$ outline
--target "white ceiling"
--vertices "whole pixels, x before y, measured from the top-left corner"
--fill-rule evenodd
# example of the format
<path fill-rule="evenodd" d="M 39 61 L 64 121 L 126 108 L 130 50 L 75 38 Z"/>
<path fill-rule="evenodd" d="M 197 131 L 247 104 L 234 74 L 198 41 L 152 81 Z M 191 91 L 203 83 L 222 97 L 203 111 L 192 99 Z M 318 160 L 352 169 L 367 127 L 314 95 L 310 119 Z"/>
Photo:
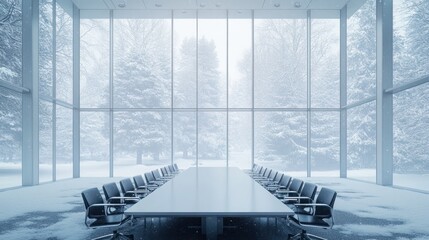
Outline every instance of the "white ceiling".
<path fill-rule="evenodd" d="M 342 8 L 349 2 L 363 0 L 72 0 L 79 9 L 91 10 L 100 9 L 122 9 L 126 10 L 137 9 L 145 9 L 149 10 L 160 9 L 185 9 L 189 10 L 196 9 L 238 9 L 242 10 L 251 9 L 277 9 L 298 10 L 313 9 L 311 10 L 322 9 L 328 9 L 337 10 Z"/>

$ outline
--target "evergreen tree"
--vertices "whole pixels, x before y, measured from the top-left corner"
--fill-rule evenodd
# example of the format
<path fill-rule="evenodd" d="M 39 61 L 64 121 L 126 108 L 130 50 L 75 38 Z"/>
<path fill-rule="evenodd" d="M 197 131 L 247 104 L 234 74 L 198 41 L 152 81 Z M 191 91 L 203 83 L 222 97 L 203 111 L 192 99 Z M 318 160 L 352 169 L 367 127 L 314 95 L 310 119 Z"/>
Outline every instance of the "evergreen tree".
<path fill-rule="evenodd" d="M 22 80 L 22 64 L 21 60 L 22 54 L 22 24 L 21 1 L 17 0 L 7 0 L 5 1 L 0 1 L 0 80 L 6 82 L 19 86 L 21 86 Z M 0 160 L 9 161 L 20 161 L 22 130 L 21 124 L 22 116 L 22 99 L 21 94 L 18 94 L 4 88 L 0 87 Z"/>
<path fill-rule="evenodd" d="M 118 44 L 116 55 L 114 71 L 114 102 L 116 107 L 128 108 L 151 107 L 167 107 L 170 101 L 169 92 L 170 76 L 168 50 L 164 48 L 169 45 L 163 35 L 167 34 L 164 25 L 166 22 L 158 19 L 146 20 L 139 20 L 134 19 L 128 20 L 118 21 L 117 29 L 119 30 L 116 41 Z M 169 114 L 158 112 L 133 112 L 115 113 L 115 120 L 114 124 L 115 132 L 114 138 L 116 149 L 115 151 L 122 152 L 136 152 L 137 164 L 142 164 L 142 154 L 152 155 L 153 160 L 159 160 L 161 155 L 170 144 L 165 144 L 170 140 L 169 131 L 170 121 Z"/>

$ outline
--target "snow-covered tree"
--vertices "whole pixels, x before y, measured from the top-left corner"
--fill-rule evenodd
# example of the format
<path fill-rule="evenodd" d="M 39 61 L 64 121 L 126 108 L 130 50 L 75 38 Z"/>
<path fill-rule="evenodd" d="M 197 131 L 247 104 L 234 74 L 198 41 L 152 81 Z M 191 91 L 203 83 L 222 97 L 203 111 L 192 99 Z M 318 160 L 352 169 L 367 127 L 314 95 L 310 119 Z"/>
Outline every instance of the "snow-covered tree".
<path fill-rule="evenodd" d="M 21 26 L 22 22 L 21 1 L 17 0 L 0 1 L 0 81 L 7 82 L 21 87 L 22 77 L 22 63 L 21 59 L 22 55 L 22 30 Z M 20 94 L 15 93 L 4 88 L 0 87 L 0 160 L 5 161 L 18 161 L 21 157 L 20 155 L 22 130 L 21 125 L 22 115 L 21 98 Z"/>
<path fill-rule="evenodd" d="M 118 20 L 116 27 L 117 31 L 115 42 L 119 45 L 115 46 L 114 79 L 114 103 L 116 107 L 129 108 L 154 107 L 168 107 L 170 102 L 169 92 L 170 76 L 169 51 L 164 47 L 169 46 L 168 39 L 167 22 L 158 19 L 144 20 Z M 145 112 L 115 113 L 115 120 L 114 125 L 115 131 L 114 140 L 117 147 L 115 151 L 135 152 L 138 164 L 142 163 L 142 154 L 150 154 L 154 160 L 159 160 L 161 155 L 170 144 L 165 144 L 170 140 L 169 131 L 170 118 L 166 114 L 159 112 Z"/>

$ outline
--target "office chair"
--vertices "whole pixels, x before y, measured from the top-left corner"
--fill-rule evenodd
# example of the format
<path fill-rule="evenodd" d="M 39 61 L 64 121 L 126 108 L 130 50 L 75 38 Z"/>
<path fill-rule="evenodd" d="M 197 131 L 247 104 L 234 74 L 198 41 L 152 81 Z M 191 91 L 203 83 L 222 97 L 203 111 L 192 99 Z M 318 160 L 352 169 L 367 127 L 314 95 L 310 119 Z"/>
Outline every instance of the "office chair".
<path fill-rule="evenodd" d="M 146 183 L 141 175 L 137 175 L 133 177 L 133 180 L 136 188 L 139 189 L 146 189 L 150 191 L 154 191 L 158 186 L 156 185 L 152 185 L 146 184 Z M 128 189 L 130 188 L 128 185 Z"/>
<path fill-rule="evenodd" d="M 274 195 L 279 198 L 284 198 L 285 196 L 286 195 L 290 197 L 293 196 L 299 196 L 299 192 L 300 193 L 304 182 L 302 180 L 295 178 L 294 178 L 290 184 L 287 189 L 277 189 Z"/>
<path fill-rule="evenodd" d="M 289 221 L 300 228 L 301 228 L 301 232 L 293 236 L 289 233 L 288 238 L 290 240 L 316 239 L 323 240 L 327 240 L 321 237 L 309 234 L 301 227 L 314 227 L 326 229 L 334 227 L 334 222 L 333 209 L 337 194 L 336 192 L 330 189 L 326 188 L 322 188 L 320 191 L 315 203 L 295 204 L 295 206 L 302 208 L 309 208 L 308 213 L 296 213 L 295 215 L 287 217 Z"/>
<path fill-rule="evenodd" d="M 283 174 L 282 173 L 281 179 L 278 184 L 270 184 L 266 186 L 266 189 L 272 193 L 279 189 L 287 189 L 289 186 L 292 178 L 290 176 Z"/>
<path fill-rule="evenodd" d="M 133 197 L 144 198 L 149 192 L 149 190 L 145 189 L 136 189 L 133 184 L 131 180 L 129 178 L 125 178 L 127 179 L 120 180 L 120 184 L 122 192 L 125 197 Z"/>
<path fill-rule="evenodd" d="M 86 211 L 85 216 L 85 225 L 89 228 L 115 227 L 119 227 L 130 219 L 130 217 L 123 214 L 123 212 L 118 212 L 117 209 L 123 208 L 126 204 L 109 203 L 105 203 L 101 195 L 99 190 L 96 188 L 91 188 L 82 192 L 81 195 L 83 199 Z M 102 239 L 106 238 L 113 239 L 128 239 L 133 240 L 135 236 L 131 235 L 127 235 L 120 233 L 115 229 L 111 234 L 109 234 L 95 238 L 96 239 Z M 114 209 L 113 211 L 110 209 Z"/>
<path fill-rule="evenodd" d="M 289 206 L 290 205 L 298 203 L 311 203 L 313 202 L 317 191 L 317 187 L 315 184 L 306 182 L 303 187 L 301 191 L 298 196 L 292 197 L 294 196 L 288 197 L 284 197 L 281 201 Z M 291 206 L 289 207 L 295 207 L 295 205 Z"/>
<path fill-rule="evenodd" d="M 145 174 L 144 172 L 145 179 L 148 184 L 157 185 L 159 186 L 163 184 L 165 182 L 163 181 L 157 181 L 153 175 L 153 173 L 151 172 L 146 172 Z"/>
<path fill-rule="evenodd" d="M 141 198 L 135 197 L 128 197 L 122 196 L 118 187 L 116 183 L 112 182 L 113 183 L 108 183 L 103 185 L 102 188 L 107 202 L 110 203 L 124 203 L 128 205 L 137 203 L 140 199 Z"/>

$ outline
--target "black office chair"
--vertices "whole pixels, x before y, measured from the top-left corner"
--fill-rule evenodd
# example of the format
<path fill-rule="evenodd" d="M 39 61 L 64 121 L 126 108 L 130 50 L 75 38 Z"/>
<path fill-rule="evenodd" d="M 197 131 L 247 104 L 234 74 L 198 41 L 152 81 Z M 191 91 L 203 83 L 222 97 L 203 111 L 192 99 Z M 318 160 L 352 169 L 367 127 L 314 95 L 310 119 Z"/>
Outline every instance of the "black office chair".
<path fill-rule="evenodd" d="M 140 199 L 141 198 L 135 197 L 126 197 L 121 195 L 119 188 L 118 188 L 116 183 L 112 182 L 113 183 L 104 184 L 102 187 L 106 201 L 109 203 L 124 203 L 128 205 L 137 203 Z"/>
<path fill-rule="evenodd" d="M 174 169 L 176 172 L 180 172 L 180 170 L 177 165 L 176 163 L 172 165 Z"/>
<path fill-rule="evenodd" d="M 326 229 L 334 227 L 334 220 L 333 209 L 337 194 L 335 191 L 327 188 L 322 188 L 318 195 L 315 203 L 296 204 L 297 207 L 304 208 L 309 208 L 308 213 L 296 213 L 295 215 L 288 217 L 289 221 L 300 228 L 301 228 L 301 232 L 293 236 L 289 233 L 288 237 L 289 240 L 317 239 L 322 240 L 326 240 L 324 238 L 307 233 L 302 227 L 314 227 Z"/>
<path fill-rule="evenodd" d="M 300 193 L 304 182 L 302 180 L 295 178 L 294 178 L 287 189 L 277 189 L 274 195 L 279 198 L 284 198 L 285 196 L 294 197 L 299 196 L 299 192 Z"/>
<path fill-rule="evenodd" d="M 160 181 L 165 183 L 166 182 L 172 178 L 168 177 L 162 177 L 158 170 L 153 170 L 152 173 L 156 181 Z"/>
<path fill-rule="evenodd" d="M 176 171 L 172 165 L 169 165 L 167 166 L 170 172 L 174 174 L 178 174 L 178 172 L 176 172 Z"/>
<path fill-rule="evenodd" d="M 150 191 L 154 191 L 158 186 L 156 185 L 152 185 L 146 184 L 146 183 L 141 175 L 137 175 L 133 177 L 134 183 L 136 188 L 139 189 L 146 189 Z"/>
<path fill-rule="evenodd" d="M 301 191 L 298 196 L 293 197 L 289 197 L 289 196 L 282 199 L 282 202 L 286 204 L 290 205 L 294 205 L 289 207 L 295 208 L 295 205 L 293 204 L 301 203 L 312 203 L 314 200 L 317 190 L 317 185 L 316 185 L 312 183 L 308 183 L 306 182 L 303 187 Z"/>
<path fill-rule="evenodd" d="M 160 186 L 165 182 L 163 181 L 157 181 L 153 175 L 153 173 L 151 172 L 146 172 L 148 173 L 144 173 L 145 179 L 148 184 L 152 184 Z"/>
<path fill-rule="evenodd" d="M 86 190 L 81 193 L 84 203 L 86 211 L 85 216 L 85 225 L 89 228 L 114 227 L 118 227 L 126 222 L 131 219 L 129 216 L 125 216 L 122 212 L 118 212 L 117 209 L 123 208 L 126 204 L 110 203 L 105 203 L 101 195 L 99 190 L 96 188 L 91 188 Z M 128 239 L 132 240 L 134 239 L 133 235 L 127 235 L 120 233 L 116 230 L 114 230 L 113 233 L 95 238 L 93 239 L 103 239 L 107 238 L 112 239 Z"/>
<path fill-rule="evenodd" d="M 287 189 L 289 187 L 292 177 L 288 176 L 289 175 L 282 174 L 280 182 L 277 184 L 270 184 L 266 186 L 266 189 L 272 193 L 279 189 Z"/>
<path fill-rule="evenodd" d="M 278 175 L 282 175 L 279 172 L 272 170 L 270 174 L 266 180 L 263 180 L 259 181 L 260 184 L 264 186 L 276 183 L 274 182 L 277 176 Z"/>
<path fill-rule="evenodd" d="M 125 178 L 127 179 L 120 180 L 120 184 L 122 192 L 125 197 L 135 197 L 144 198 L 149 192 L 149 190 L 145 189 L 136 189 L 133 184 L 131 180 L 129 178 Z"/>

